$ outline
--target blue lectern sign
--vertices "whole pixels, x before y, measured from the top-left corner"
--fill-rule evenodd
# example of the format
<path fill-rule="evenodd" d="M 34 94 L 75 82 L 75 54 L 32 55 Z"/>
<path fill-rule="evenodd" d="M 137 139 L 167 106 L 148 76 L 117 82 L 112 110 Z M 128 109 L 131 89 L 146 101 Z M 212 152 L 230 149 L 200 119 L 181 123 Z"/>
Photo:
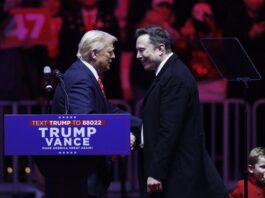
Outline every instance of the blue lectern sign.
<path fill-rule="evenodd" d="M 47 115 L 4 115 L 4 131 L 5 151 L 5 155 L 99 155 L 122 154 L 130 154 L 130 118 L 129 114 L 88 114 L 86 115 L 76 114 L 62 115 L 51 114 Z"/>

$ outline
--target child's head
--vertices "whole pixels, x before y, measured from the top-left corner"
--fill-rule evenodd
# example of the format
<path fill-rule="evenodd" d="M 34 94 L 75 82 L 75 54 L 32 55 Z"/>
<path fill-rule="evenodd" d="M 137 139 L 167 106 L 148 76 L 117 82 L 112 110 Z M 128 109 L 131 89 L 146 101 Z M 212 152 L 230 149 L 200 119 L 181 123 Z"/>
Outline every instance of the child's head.
<path fill-rule="evenodd" d="M 249 174 L 251 174 L 256 180 L 259 183 L 265 184 L 265 148 L 261 147 L 257 147 L 253 149 L 252 149 L 249 155 L 248 160 L 248 170 Z"/>

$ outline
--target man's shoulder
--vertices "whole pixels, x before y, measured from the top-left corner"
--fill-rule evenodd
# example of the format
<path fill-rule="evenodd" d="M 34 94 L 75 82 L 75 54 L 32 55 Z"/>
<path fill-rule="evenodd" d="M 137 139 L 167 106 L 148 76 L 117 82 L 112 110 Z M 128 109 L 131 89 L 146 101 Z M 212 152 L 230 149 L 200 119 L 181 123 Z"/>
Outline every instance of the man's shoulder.
<path fill-rule="evenodd" d="M 86 67 L 80 60 L 76 60 L 66 71 L 64 75 L 69 75 L 73 76 L 73 74 L 78 73 L 80 73 L 80 75 L 85 74 L 89 73 L 88 72 L 88 69 Z"/>
<path fill-rule="evenodd" d="M 91 73 L 87 67 L 79 60 L 76 61 L 68 68 L 64 74 L 64 78 L 65 80 L 72 79 L 91 79 L 92 77 L 93 76 L 89 73 Z"/>
<path fill-rule="evenodd" d="M 184 87 L 188 90 L 196 90 L 193 88 L 197 86 L 197 85 L 196 81 L 187 66 L 179 59 L 174 59 L 168 66 L 168 67 L 164 73 L 160 78 L 160 84 L 163 86 L 178 86 L 180 85 Z"/>
<path fill-rule="evenodd" d="M 168 76 L 173 78 L 177 78 L 179 80 L 184 79 L 184 80 L 189 78 L 193 78 L 192 74 L 186 65 L 178 58 L 174 58 L 170 60 L 169 60 L 168 64 L 168 68 L 167 69 L 165 72 L 166 75 L 164 76 Z"/>
<path fill-rule="evenodd" d="M 179 73 L 183 73 L 184 72 L 182 71 L 187 69 L 187 66 L 182 61 L 176 54 L 174 54 L 166 61 L 165 66 L 167 68 L 167 72 L 170 73 L 172 73 L 172 75 L 175 75 Z"/>

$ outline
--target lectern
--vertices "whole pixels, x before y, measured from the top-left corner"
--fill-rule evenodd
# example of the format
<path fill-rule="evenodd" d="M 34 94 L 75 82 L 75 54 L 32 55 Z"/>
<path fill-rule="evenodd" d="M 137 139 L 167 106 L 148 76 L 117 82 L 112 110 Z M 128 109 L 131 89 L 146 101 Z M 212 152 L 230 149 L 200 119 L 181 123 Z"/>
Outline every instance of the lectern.
<path fill-rule="evenodd" d="M 101 188 L 105 188 L 109 185 L 112 174 L 112 166 L 111 155 L 126 155 L 130 154 L 130 114 L 63 114 L 44 114 L 40 115 L 4 115 L 4 129 L 5 155 L 29 155 L 33 156 L 40 170 L 46 178 L 46 198 L 71 198 L 75 197 L 82 198 L 87 198 L 88 191 L 91 194 L 101 192 Z M 93 189 L 97 192 L 90 192 L 89 189 Z M 93 183 L 88 183 L 88 177 Z M 97 184 L 97 186 L 90 186 Z"/>

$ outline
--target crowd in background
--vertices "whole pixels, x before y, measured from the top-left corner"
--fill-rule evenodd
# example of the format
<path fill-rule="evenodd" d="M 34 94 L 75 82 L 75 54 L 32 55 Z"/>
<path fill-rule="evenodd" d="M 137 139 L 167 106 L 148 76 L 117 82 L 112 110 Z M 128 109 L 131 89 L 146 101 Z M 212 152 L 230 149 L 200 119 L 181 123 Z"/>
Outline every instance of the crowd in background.
<path fill-rule="evenodd" d="M 116 58 L 112 64 L 110 71 L 106 72 L 103 79 L 107 98 L 123 99 L 132 103 L 136 102 L 143 97 L 153 79 L 153 73 L 146 73 L 135 57 L 135 42 L 134 33 L 136 28 L 154 25 L 158 25 L 164 28 L 170 33 L 174 52 L 187 64 L 197 80 L 201 99 L 210 100 L 222 100 L 228 97 L 243 97 L 243 86 L 239 83 L 225 81 L 210 61 L 200 42 L 200 38 L 211 37 L 237 37 L 244 47 L 262 77 L 265 76 L 265 0 L 236 0 L 232 1 L 222 0 L 112 0 L 0 0 L 0 71 L 1 75 L 0 82 L 0 100 L 15 100 L 26 99 L 41 100 L 45 99 L 45 92 L 43 84 L 43 66 L 48 65 L 63 72 L 75 61 L 78 47 L 78 42 L 84 33 L 92 29 L 99 29 L 110 33 L 118 38 L 115 48 Z M 18 28 L 15 22 L 19 21 L 14 14 L 14 8 L 40 8 L 47 11 L 50 23 L 46 26 L 46 32 L 50 34 L 46 43 L 34 43 L 26 37 L 20 40 L 19 44 L 8 44 L 8 39 Z M 265 92 L 261 91 L 265 84 L 264 79 L 250 83 L 250 102 L 265 97 Z"/>

